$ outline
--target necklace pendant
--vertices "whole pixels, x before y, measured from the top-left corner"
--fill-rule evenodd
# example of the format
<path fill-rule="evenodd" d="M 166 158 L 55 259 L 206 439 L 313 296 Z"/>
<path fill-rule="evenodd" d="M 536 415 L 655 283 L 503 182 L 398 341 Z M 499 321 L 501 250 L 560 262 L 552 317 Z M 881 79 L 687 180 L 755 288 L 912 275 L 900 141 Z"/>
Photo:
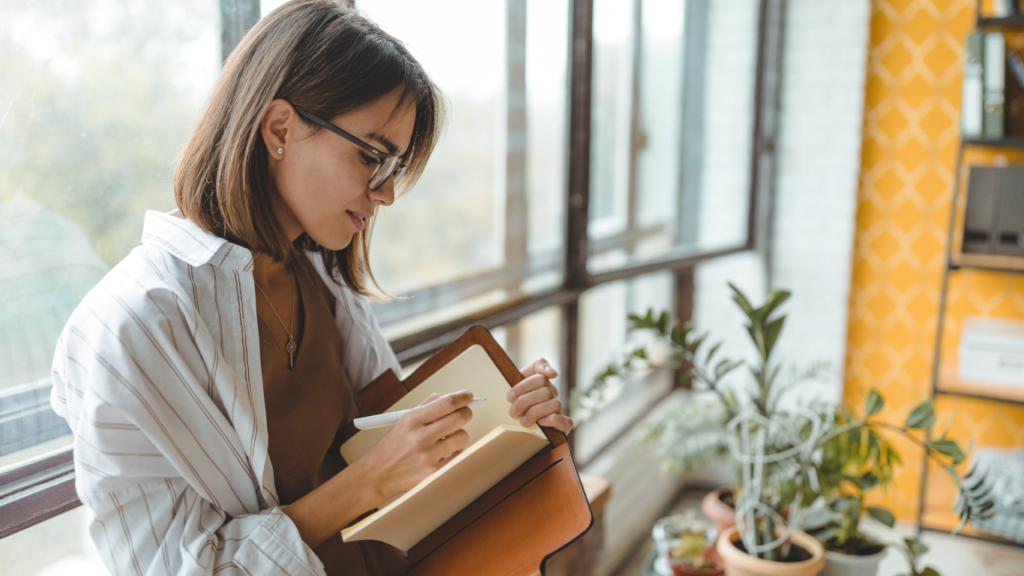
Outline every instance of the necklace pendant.
<path fill-rule="evenodd" d="M 289 334 L 288 340 L 286 344 L 286 350 L 289 356 L 289 368 L 290 370 L 294 368 L 294 354 L 297 349 L 297 344 L 292 336 Z"/>

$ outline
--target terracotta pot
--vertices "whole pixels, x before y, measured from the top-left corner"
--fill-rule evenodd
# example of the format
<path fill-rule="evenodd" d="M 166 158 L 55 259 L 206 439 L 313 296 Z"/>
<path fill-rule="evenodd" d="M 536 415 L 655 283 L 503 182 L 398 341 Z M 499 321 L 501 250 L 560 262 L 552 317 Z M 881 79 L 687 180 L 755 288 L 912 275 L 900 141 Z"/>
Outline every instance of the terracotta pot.
<path fill-rule="evenodd" d="M 826 564 L 819 576 L 877 576 L 880 563 L 888 548 L 883 548 L 880 552 L 870 555 L 848 555 L 825 550 Z"/>
<path fill-rule="evenodd" d="M 726 529 L 735 525 L 735 509 L 722 502 L 720 498 L 722 494 L 733 492 L 733 488 L 726 488 L 718 489 L 707 494 L 702 501 L 701 508 L 702 512 L 715 526 L 719 534 L 722 534 Z"/>
<path fill-rule="evenodd" d="M 716 548 L 726 564 L 725 576 L 816 576 L 825 565 L 824 550 L 817 540 L 804 532 L 795 532 L 790 535 L 790 542 L 804 549 L 811 554 L 811 558 L 800 562 L 775 562 L 754 557 L 737 548 L 735 543 L 741 539 L 737 529 L 734 525 L 719 536 Z"/>
<path fill-rule="evenodd" d="M 693 568 L 681 562 L 670 561 L 670 565 L 673 571 L 673 576 L 721 576 L 724 571 L 724 562 L 718 552 L 713 548 L 709 548 L 704 553 L 705 559 L 713 566 L 706 568 Z"/>

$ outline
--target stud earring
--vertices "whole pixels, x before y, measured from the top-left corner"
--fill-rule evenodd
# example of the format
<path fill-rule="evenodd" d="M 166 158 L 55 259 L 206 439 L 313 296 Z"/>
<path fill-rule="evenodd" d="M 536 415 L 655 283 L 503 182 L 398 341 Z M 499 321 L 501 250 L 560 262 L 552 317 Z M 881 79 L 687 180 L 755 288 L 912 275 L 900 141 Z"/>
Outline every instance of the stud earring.
<path fill-rule="evenodd" d="M 284 150 L 282 147 L 280 147 L 277 149 L 277 153 L 279 154 L 283 154 Z"/>

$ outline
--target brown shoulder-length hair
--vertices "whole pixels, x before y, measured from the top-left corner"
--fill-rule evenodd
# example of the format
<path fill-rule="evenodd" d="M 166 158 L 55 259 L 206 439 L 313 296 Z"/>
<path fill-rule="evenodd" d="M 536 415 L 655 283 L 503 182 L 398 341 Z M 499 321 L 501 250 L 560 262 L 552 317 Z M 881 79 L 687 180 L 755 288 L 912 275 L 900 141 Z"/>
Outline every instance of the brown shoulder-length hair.
<path fill-rule="evenodd" d="M 173 184 L 176 202 L 183 215 L 211 233 L 258 252 L 266 253 L 278 260 L 295 258 L 300 250 L 320 251 L 330 275 L 359 295 L 382 298 L 368 289 L 366 277 L 383 293 L 369 266 L 369 243 L 374 219 L 344 250 L 332 251 L 316 244 L 305 234 L 291 244 L 272 210 L 267 150 L 259 126 L 270 101 L 280 98 L 328 119 L 360 107 L 401 88 L 398 109 L 415 101 L 415 123 L 405 161 L 409 166 L 398 192 L 408 190 L 420 176 L 444 126 L 445 110 L 442 94 L 402 43 L 361 15 L 345 0 L 292 0 L 260 20 L 230 54 L 206 104 L 183 149 L 175 167 Z M 314 130 L 323 129 L 302 119 Z"/>

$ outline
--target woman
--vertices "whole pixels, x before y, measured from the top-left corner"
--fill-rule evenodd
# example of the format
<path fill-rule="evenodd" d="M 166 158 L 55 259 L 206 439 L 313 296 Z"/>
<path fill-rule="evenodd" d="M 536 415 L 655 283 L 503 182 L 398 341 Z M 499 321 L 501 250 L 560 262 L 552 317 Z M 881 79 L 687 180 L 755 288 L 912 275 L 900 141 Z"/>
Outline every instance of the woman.
<path fill-rule="evenodd" d="M 89 531 L 112 574 L 402 574 L 405 555 L 381 542 L 342 543 L 338 532 L 346 525 L 422 480 L 467 445 L 470 392 L 430 398 L 398 422 L 366 457 L 350 464 L 342 461 L 336 434 L 360 413 L 357 391 L 386 369 L 402 371 L 368 306 L 368 226 L 377 207 L 392 204 L 397 180 L 407 189 L 421 173 L 439 135 L 443 111 L 438 90 L 400 42 L 336 0 L 291 1 L 258 22 L 231 55 L 176 165 L 174 184 L 178 212 L 146 214 L 142 242 L 85 297 L 63 331 L 54 359 L 52 404 L 75 431 L 76 492 L 95 515 Z M 549 379 L 557 375 L 542 358 L 522 371 L 526 379 L 509 392 L 510 412 L 526 425 L 537 423 L 568 432 L 571 428 Z"/>

